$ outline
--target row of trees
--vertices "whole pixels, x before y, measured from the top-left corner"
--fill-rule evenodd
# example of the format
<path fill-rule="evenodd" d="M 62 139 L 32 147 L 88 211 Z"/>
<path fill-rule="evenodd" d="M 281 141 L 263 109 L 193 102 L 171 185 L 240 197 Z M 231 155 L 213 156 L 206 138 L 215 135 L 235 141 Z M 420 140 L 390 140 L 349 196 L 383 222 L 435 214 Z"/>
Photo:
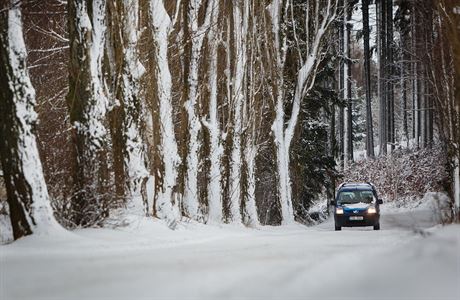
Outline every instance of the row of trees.
<path fill-rule="evenodd" d="M 322 120 L 321 109 L 331 103 L 321 103 L 318 95 L 311 95 L 311 91 L 325 92 L 315 80 L 329 51 L 328 40 L 339 10 L 336 1 L 265 1 L 213 0 L 166 1 L 158 0 L 69 0 L 64 7 L 61 2 L 12 1 L 2 6 L 2 49 L 11 59 L 2 59 L 3 90 L 12 91 L 10 81 L 18 81 L 22 88 L 28 80 L 25 45 L 21 45 L 20 56 L 7 41 L 18 38 L 25 32 L 30 54 L 29 66 L 32 82 L 37 89 L 37 98 L 29 83 L 28 114 L 33 116 L 36 98 L 41 122 L 38 127 L 40 151 L 57 218 L 67 227 L 100 225 L 117 207 L 137 215 L 151 215 L 165 220 L 171 228 L 183 217 L 210 223 L 230 222 L 248 225 L 289 223 L 305 218 L 306 201 L 293 200 L 291 165 L 291 149 L 295 144 L 299 158 L 309 159 L 316 148 L 302 149 L 303 143 L 316 137 L 302 138 L 307 119 Z M 23 159 L 34 147 L 21 154 L 21 148 L 11 141 L 2 146 L 2 166 L 15 238 L 31 233 L 41 225 L 33 220 L 42 217 L 53 221 L 51 210 L 32 210 L 37 194 L 34 188 L 26 189 L 26 197 L 19 194 L 11 183 L 25 171 L 10 155 Z M 21 126 L 13 122 L 22 94 L 13 97 L 6 93 L 2 98 L 2 141 L 13 139 L 18 144 L 22 137 L 10 133 Z M 11 73 L 12 61 L 21 56 L 21 74 Z M 30 182 L 26 178 L 23 183 L 46 191 L 45 180 Z M 305 186 L 295 192 L 312 198 L 312 191 Z M 316 104 L 306 111 L 302 106 L 308 97 Z M 34 124 L 34 118 L 19 116 L 20 122 Z M 327 156 L 327 139 L 317 147 Z M 22 30 L 21 9 L 25 14 L 24 23 L 27 30 Z M 43 177 L 40 167 L 33 172 Z M 16 30 L 11 30 L 11 22 L 18 25 Z M 23 213 L 16 213 L 15 207 L 22 208 Z M 12 14 L 19 15 L 15 20 L 10 19 Z M 28 134 L 34 136 L 34 125 Z M 314 187 L 314 194 L 322 190 Z M 42 203 L 49 203 L 48 196 Z M 299 116 L 303 117 L 300 127 Z"/>
<path fill-rule="evenodd" d="M 343 167 L 353 161 L 353 145 L 350 141 L 359 139 L 359 118 L 366 118 L 365 140 L 366 156 L 384 155 L 401 145 L 408 147 L 431 147 L 436 140 L 442 143 L 450 162 L 447 167 L 451 175 L 452 183 L 450 193 L 456 204 L 458 211 L 460 192 L 458 185 L 459 171 L 458 166 L 459 148 L 458 133 L 460 126 L 458 86 L 458 62 L 459 10 L 457 1 L 382 0 L 378 1 L 361 0 L 359 4 L 355 1 L 344 1 L 343 25 L 337 34 L 341 41 L 343 57 L 337 76 L 342 99 L 347 105 L 340 110 L 338 117 L 339 126 L 339 156 Z M 358 74 L 350 72 L 350 63 L 360 58 L 361 52 L 350 54 L 350 45 L 356 44 L 356 40 L 350 40 L 350 22 L 353 10 L 361 9 L 362 29 L 353 35 L 359 40 L 362 36 L 363 42 L 362 58 L 364 66 Z M 353 118 L 353 111 L 359 110 L 360 92 L 364 94 L 366 109 L 361 112 L 361 117 Z M 356 90 L 351 93 L 351 82 L 355 82 L 357 88 L 362 88 L 363 92 Z M 372 37 L 375 37 L 375 44 L 371 44 Z M 377 144 L 378 154 L 373 150 Z M 369 15 L 370 5 L 373 9 Z M 375 16 L 375 20 L 369 16 Z"/>
<path fill-rule="evenodd" d="M 428 147 L 436 139 L 446 145 L 453 182 L 458 181 L 459 75 L 458 6 L 452 1 L 393 0 L 377 1 L 335 0 L 313 1 L 289 0 L 257 1 L 229 0 L 117 0 L 19 1 L 11 0 L 1 6 L 1 149 L 3 176 L 8 193 L 8 205 L 15 238 L 31 233 L 44 224 L 55 224 L 51 207 L 59 222 L 66 227 L 102 225 L 107 216 L 116 213 L 153 216 L 164 220 L 172 229 L 183 217 L 206 223 L 228 222 L 250 226 L 310 221 L 307 211 L 312 199 L 325 192 L 331 198 L 338 175 L 335 165 L 350 167 L 359 139 L 364 139 L 368 157 L 373 157 L 377 140 L 380 156 L 403 142 Z M 363 40 L 364 69 L 358 68 L 355 45 L 361 43 L 360 36 Z M 363 31 L 353 32 L 352 18 L 361 8 Z M 453 196 L 458 200 L 459 190 L 452 189 Z M 376 47 L 378 60 L 372 54 Z M 40 122 L 37 126 L 35 108 Z"/>

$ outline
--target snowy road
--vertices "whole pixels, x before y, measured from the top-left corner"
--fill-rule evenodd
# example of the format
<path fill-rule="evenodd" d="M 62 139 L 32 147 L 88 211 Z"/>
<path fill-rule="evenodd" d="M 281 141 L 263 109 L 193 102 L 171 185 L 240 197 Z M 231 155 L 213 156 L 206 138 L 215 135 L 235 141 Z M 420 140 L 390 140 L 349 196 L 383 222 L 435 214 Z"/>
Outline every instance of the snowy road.
<path fill-rule="evenodd" d="M 460 226 L 432 227 L 431 215 L 427 211 L 417 210 L 410 213 L 384 213 L 381 221 L 382 231 L 374 231 L 370 228 L 345 228 L 340 232 L 335 232 L 331 221 L 309 228 L 298 225 L 287 227 L 266 227 L 256 230 L 229 226 L 219 227 L 189 224 L 173 232 L 166 230 L 162 224 L 143 221 L 136 227 L 121 231 L 104 229 L 82 230 L 59 238 L 43 237 L 30 237 L 0 248 L 1 270 L 0 299 L 248 299 L 460 299 Z"/>

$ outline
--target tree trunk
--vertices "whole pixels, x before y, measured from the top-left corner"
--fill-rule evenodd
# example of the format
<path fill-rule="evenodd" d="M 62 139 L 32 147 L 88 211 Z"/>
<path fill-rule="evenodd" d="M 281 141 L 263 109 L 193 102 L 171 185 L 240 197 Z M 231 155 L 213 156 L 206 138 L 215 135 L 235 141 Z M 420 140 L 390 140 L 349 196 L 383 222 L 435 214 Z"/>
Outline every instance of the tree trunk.
<path fill-rule="evenodd" d="M 370 33 L 369 24 L 369 0 L 362 0 L 363 27 L 364 45 L 364 75 L 365 81 L 366 103 L 366 152 L 368 157 L 374 157 L 375 155 L 374 151 L 373 134 L 372 112 L 371 85 L 370 55 L 369 38 Z"/>
<path fill-rule="evenodd" d="M 417 103 L 417 72 L 418 66 L 415 54 L 416 48 L 416 31 L 415 20 L 416 18 L 415 9 L 412 3 L 411 12 L 411 22 L 410 26 L 411 30 L 411 71 L 411 89 L 412 107 L 411 111 L 412 121 L 412 139 L 416 141 L 417 135 L 417 117 L 418 113 L 416 109 Z"/>
<path fill-rule="evenodd" d="M 260 224 L 257 208 L 256 201 L 257 168 L 256 159 L 258 155 L 260 140 L 260 136 L 259 131 L 261 127 L 260 123 L 263 113 L 263 108 L 266 103 L 264 98 L 259 95 L 259 87 L 264 73 L 263 64 L 255 58 L 263 56 L 259 42 L 259 36 L 257 30 L 257 24 L 253 21 L 248 29 L 247 42 L 248 61 L 247 65 L 247 96 L 243 106 L 243 127 L 246 129 L 243 135 L 244 145 L 244 152 L 243 156 L 244 162 L 244 166 L 243 171 L 244 175 L 243 179 L 243 221 L 246 226 L 253 227 L 258 227 Z M 256 14 L 261 7 L 252 2 L 248 8 L 248 16 L 249 20 L 253 20 L 257 18 Z"/>
<path fill-rule="evenodd" d="M 323 40 L 328 29 L 331 24 L 335 20 L 337 9 L 336 2 L 332 0 L 328 0 L 323 6 L 319 5 L 315 5 L 315 10 L 306 12 L 309 14 L 306 18 L 311 18 L 322 13 L 324 18 L 320 19 L 316 18 L 312 26 L 305 30 L 312 30 L 311 38 L 305 60 L 301 62 L 296 78 L 295 90 L 292 105 L 291 114 L 285 129 L 284 126 L 284 107 L 279 94 L 276 106 L 276 117 L 271 129 L 274 131 L 275 143 L 277 146 L 278 166 L 278 170 L 280 174 L 280 181 L 284 180 L 281 192 L 285 192 L 285 197 L 281 201 L 282 220 L 283 225 L 294 221 L 291 193 L 291 183 L 289 174 L 290 168 L 290 149 L 292 141 L 298 121 L 302 101 L 314 85 L 318 66 L 321 60 L 318 56 L 322 49 Z M 284 43 L 283 48 L 287 46 Z M 288 6 L 285 6 L 286 11 Z"/>
<path fill-rule="evenodd" d="M 345 110 L 343 105 L 339 106 L 338 121 L 338 125 L 339 147 L 339 159 L 340 169 L 344 170 L 345 150 Z M 342 12 L 341 22 L 338 29 L 339 35 L 339 53 L 344 53 L 344 32 L 343 28 L 345 21 L 344 0 L 339 0 L 339 7 L 341 8 Z M 339 97 L 343 102 L 345 98 L 344 91 L 344 69 L 345 61 L 342 56 L 339 63 Z"/>
<path fill-rule="evenodd" d="M 284 69 L 286 58 L 286 34 L 282 35 L 282 14 L 286 15 L 286 9 L 283 10 L 283 1 L 275 0 L 271 6 L 272 28 L 274 39 L 274 43 L 276 59 L 275 66 L 277 69 L 276 75 L 275 117 L 271 128 L 273 133 L 276 152 L 276 159 L 278 175 L 278 190 L 281 212 L 282 223 L 287 224 L 292 223 L 294 220 L 292 205 L 289 168 L 289 152 L 286 152 L 286 145 L 284 133 L 284 119 L 285 117 L 283 104 L 284 98 Z"/>
<path fill-rule="evenodd" d="M 202 0 L 189 1 L 187 16 L 188 18 L 189 31 L 191 38 L 191 48 L 189 70 L 187 81 L 188 85 L 188 96 L 187 100 L 184 104 L 188 118 L 188 148 L 186 160 L 186 174 L 184 186 L 184 213 L 192 219 L 201 220 L 202 216 L 200 210 L 199 202 L 198 185 L 199 153 L 202 143 L 201 139 L 199 135 L 201 130 L 200 114 L 198 102 L 199 93 L 198 89 L 199 71 L 200 63 L 202 56 L 202 46 L 206 31 L 209 26 L 211 13 L 214 1 L 208 1 L 205 14 L 205 18 L 202 24 L 198 23 L 200 19 L 199 14 L 202 4 Z"/>
<path fill-rule="evenodd" d="M 407 149 L 409 146 L 408 117 L 408 92 L 407 94 L 408 86 L 408 76 L 410 76 L 410 66 L 411 64 L 407 61 L 409 60 L 408 53 L 410 50 L 409 38 L 408 34 L 410 27 L 405 26 L 411 26 L 407 24 L 400 27 L 400 43 L 401 55 L 399 67 L 400 71 L 400 78 L 401 94 L 403 121 L 403 138 L 405 139 Z M 406 10 L 408 6 L 406 0 L 401 1 L 401 7 Z M 403 12 L 402 17 L 405 18 L 409 16 L 405 13 L 407 12 Z"/>
<path fill-rule="evenodd" d="M 395 143 L 394 112 L 394 90 L 393 77 L 394 73 L 393 56 L 394 49 L 393 36 L 393 0 L 386 0 L 386 23 L 385 28 L 387 37 L 386 38 L 386 48 L 387 54 L 386 67 L 386 75 L 387 89 L 386 93 L 387 101 L 387 132 L 388 136 L 387 140 L 391 145 L 391 149 L 393 150 L 395 146 L 394 143 Z"/>
<path fill-rule="evenodd" d="M 230 179 L 230 210 L 232 217 L 232 221 L 238 223 L 242 223 L 242 216 L 240 211 L 242 194 L 241 184 L 242 152 L 241 138 L 242 132 L 242 114 L 243 102 L 246 101 L 246 84 L 247 44 L 247 38 L 249 11 L 249 3 L 246 1 L 235 1 L 233 5 L 233 24 L 235 51 L 235 64 L 232 87 L 233 95 L 233 117 L 232 144 Z"/>
<path fill-rule="evenodd" d="M 346 112 L 347 112 L 346 119 L 346 154 L 345 166 L 348 166 L 353 160 L 353 104 L 351 86 L 351 67 L 350 46 L 351 24 L 349 24 L 352 14 L 352 6 L 350 1 L 346 0 L 346 21 L 344 25 L 344 31 L 345 35 L 344 40 L 344 55 L 346 60 L 345 65 L 344 71 L 345 85 L 344 84 L 345 91 L 344 91 L 346 102 L 347 107 Z"/>
<path fill-rule="evenodd" d="M 140 94 L 140 81 L 145 69 L 139 59 L 138 45 L 139 41 L 139 5 L 138 0 L 118 0 L 118 7 L 122 8 L 122 30 L 123 44 L 119 45 L 123 51 L 122 69 L 120 89 L 121 95 L 119 100 L 123 103 L 124 115 L 123 123 L 124 145 L 124 162 L 127 181 L 126 184 L 126 193 L 129 197 L 128 202 L 128 210 L 132 213 L 140 215 L 147 215 L 148 212 L 147 201 L 143 196 L 142 192 L 145 188 L 149 173 L 147 169 L 147 162 L 144 139 L 142 132 L 145 124 L 144 119 L 145 103 Z"/>
<path fill-rule="evenodd" d="M 125 111 L 123 106 L 121 84 L 121 78 L 122 66 L 124 58 L 123 47 L 122 27 L 121 20 L 123 16 L 123 5 L 120 6 L 121 0 L 111 0 L 107 2 L 107 15 L 108 23 L 105 54 L 108 62 L 106 66 L 107 70 L 108 80 L 111 84 L 108 90 L 110 99 L 118 99 L 117 104 L 112 107 L 108 113 L 110 131 L 112 162 L 112 168 L 114 175 L 114 179 L 116 198 L 117 202 L 122 203 L 126 203 L 126 194 L 127 174 L 125 170 L 125 165 L 124 161 L 125 155 L 125 140 L 124 127 Z"/>
<path fill-rule="evenodd" d="M 218 35 L 219 3 L 217 0 L 212 8 L 211 25 L 207 36 L 209 51 L 209 55 L 208 82 L 210 91 L 209 102 L 209 110 L 208 119 L 203 118 L 202 122 L 209 131 L 210 139 L 210 173 L 208 185 L 208 223 L 220 223 L 223 221 L 222 182 L 222 175 L 221 173 L 223 148 L 222 143 L 222 135 L 218 112 L 218 84 L 217 80 L 218 64 Z"/>
<path fill-rule="evenodd" d="M 154 58 L 155 58 L 159 114 L 160 132 L 159 151 L 164 166 L 161 175 L 162 181 L 157 180 L 155 190 L 154 211 L 156 217 L 167 220 L 166 221 L 170 227 L 174 227 L 180 217 L 178 203 L 173 203 L 177 196 L 177 186 L 178 170 L 181 160 L 178 151 L 178 147 L 176 139 L 173 120 L 172 91 L 172 81 L 168 57 L 168 43 L 170 31 L 172 27 L 172 22 L 164 6 L 163 0 L 150 0 L 149 5 L 149 18 L 152 28 L 152 34 L 155 45 Z"/>
<path fill-rule="evenodd" d="M 380 148 L 379 155 L 382 156 L 387 154 L 387 83 L 387 50 L 386 19 L 387 21 L 386 13 L 387 9 L 386 0 L 382 0 L 377 3 L 378 10 L 377 14 L 378 18 L 378 30 L 379 36 L 378 40 L 379 57 L 379 97 L 380 101 L 379 112 L 379 138 Z"/>
<path fill-rule="evenodd" d="M 30 80 L 27 68 L 27 55 L 23 37 L 20 3 L 14 1 L 10 4 L 0 4 L 0 156 L 4 180 L 6 187 L 10 218 L 13 231 L 14 240 L 33 233 L 44 233 L 50 230 L 59 230 L 60 226 L 54 218 L 40 160 L 35 133 L 35 128 L 37 121 L 37 115 L 34 109 L 36 103 L 35 92 Z"/>
<path fill-rule="evenodd" d="M 102 72 L 102 62 L 106 28 L 105 24 L 106 2 L 102 0 L 89 1 L 83 0 L 68 0 L 69 24 L 70 53 L 69 72 L 69 93 L 67 98 L 70 114 L 70 120 L 73 127 L 73 137 L 75 146 L 74 167 L 74 190 L 72 202 L 74 214 L 74 224 L 84 226 L 89 226 L 100 223 L 108 214 L 108 208 L 107 147 L 106 114 L 108 107 L 108 101 L 105 93 Z"/>

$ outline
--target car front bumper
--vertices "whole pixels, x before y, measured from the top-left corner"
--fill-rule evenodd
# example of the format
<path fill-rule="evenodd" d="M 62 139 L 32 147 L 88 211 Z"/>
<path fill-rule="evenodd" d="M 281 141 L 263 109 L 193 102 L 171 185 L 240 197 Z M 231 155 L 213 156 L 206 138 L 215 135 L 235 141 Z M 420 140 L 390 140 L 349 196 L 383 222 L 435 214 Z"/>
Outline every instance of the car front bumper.
<path fill-rule="evenodd" d="M 378 213 L 373 214 L 369 214 L 366 212 L 362 212 L 364 213 L 354 214 L 349 214 L 345 213 L 340 215 L 334 214 L 335 224 L 338 227 L 345 227 L 366 226 L 373 226 L 379 224 L 379 220 L 380 216 Z M 351 219 L 354 217 L 362 217 L 362 220 L 355 220 Z"/>

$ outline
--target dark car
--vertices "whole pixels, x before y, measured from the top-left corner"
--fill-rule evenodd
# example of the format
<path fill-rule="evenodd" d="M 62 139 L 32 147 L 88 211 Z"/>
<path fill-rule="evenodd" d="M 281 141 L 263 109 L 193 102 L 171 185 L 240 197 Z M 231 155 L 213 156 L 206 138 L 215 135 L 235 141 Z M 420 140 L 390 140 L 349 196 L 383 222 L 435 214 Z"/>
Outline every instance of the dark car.
<path fill-rule="evenodd" d="M 382 200 L 378 198 L 377 192 L 374 186 L 369 183 L 345 183 L 339 186 L 335 200 L 336 201 L 331 201 L 331 205 L 335 206 L 334 210 L 335 230 L 341 230 L 342 227 L 367 226 L 373 226 L 374 230 L 380 230 L 380 212 L 379 205 L 382 204 Z"/>

